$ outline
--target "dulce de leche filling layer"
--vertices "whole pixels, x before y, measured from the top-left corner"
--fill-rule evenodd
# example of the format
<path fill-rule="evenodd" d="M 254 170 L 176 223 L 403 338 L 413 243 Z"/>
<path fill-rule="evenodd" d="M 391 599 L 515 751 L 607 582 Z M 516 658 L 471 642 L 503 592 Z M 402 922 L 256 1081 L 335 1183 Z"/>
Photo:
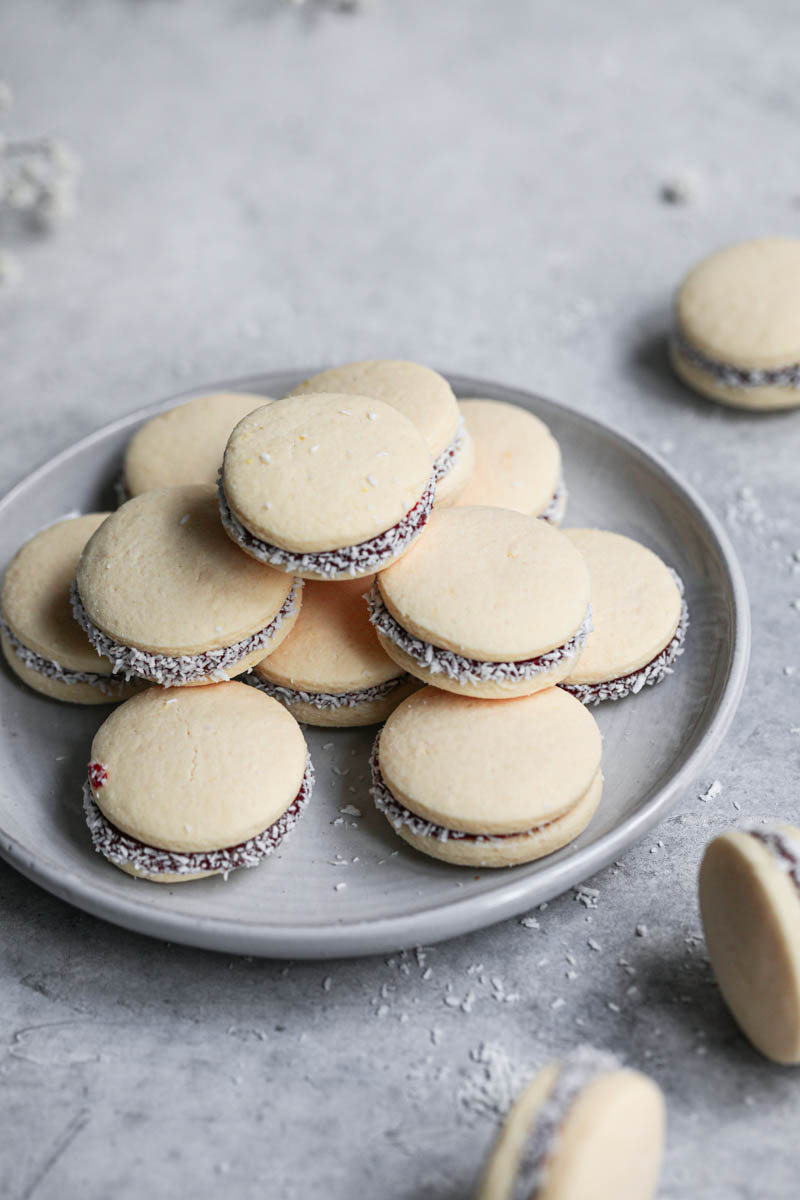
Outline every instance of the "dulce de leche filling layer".
<path fill-rule="evenodd" d="M 128 679 L 141 677 L 167 687 L 205 680 L 217 682 L 229 679 L 228 671 L 254 652 L 267 646 L 284 620 L 294 612 L 303 587 L 302 580 L 295 579 L 287 596 L 278 612 L 266 627 L 232 645 L 194 655 L 171 655 L 155 653 L 118 643 L 95 626 L 85 609 L 78 590 L 77 581 L 73 581 L 71 595 L 73 615 L 96 650 L 111 661 L 114 671 Z"/>
<path fill-rule="evenodd" d="M 580 653 L 592 628 L 591 605 L 587 610 L 583 622 L 567 642 L 538 656 L 523 660 L 511 661 L 483 661 L 470 658 L 417 637 L 404 628 L 389 611 L 385 604 L 376 581 L 367 596 L 370 620 L 378 631 L 421 667 L 433 675 L 442 674 L 459 683 L 477 685 L 487 682 L 513 684 L 552 670 L 565 660 L 573 659 Z"/>
<path fill-rule="evenodd" d="M 230 537 L 244 550 L 259 561 L 302 574 L 311 573 L 322 578 L 332 578 L 346 574 L 354 576 L 373 573 L 399 554 L 419 535 L 426 524 L 432 508 L 435 494 L 435 478 L 432 474 L 421 497 L 398 523 L 371 539 L 335 550 L 303 553 L 291 551 L 260 539 L 248 530 L 232 511 L 228 502 L 220 473 L 218 488 L 221 520 Z"/>
<path fill-rule="evenodd" d="M 217 850 L 192 852 L 177 851 L 151 846 L 120 830 L 101 812 L 94 798 L 93 789 L 102 787 L 107 777 L 105 769 L 100 763 L 89 763 L 89 777 L 83 788 L 83 807 L 95 849 L 116 866 L 130 866 L 140 873 L 149 875 L 174 874 L 227 873 L 234 869 L 254 867 L 279 847 L 287 835 L 292 831 L 311 797 L 314 781 L 314 767 L 307 755 L 305 771 L 299 792 L 291 804 L 279 818 L 265 830 L 244 842 Z"/>
<path fill-rule="evenodd" d="M 414 836 L 434 838 L 439 841 L 458 840 L 479 844 L 489 842 L 500 843 L 509 838 L 516 838 L 535 834 L 560 820 L 558 817 L 525 830 L 507 834 L 474 834 L 442 826 L 415 814 L 398 801 L 384 780 L 379 764 L 380 732 L 374 742 L 370 758 L 371 787 L 370 794 L 377 809 L 385 816 L 396 831 L 405 826 Z"/>

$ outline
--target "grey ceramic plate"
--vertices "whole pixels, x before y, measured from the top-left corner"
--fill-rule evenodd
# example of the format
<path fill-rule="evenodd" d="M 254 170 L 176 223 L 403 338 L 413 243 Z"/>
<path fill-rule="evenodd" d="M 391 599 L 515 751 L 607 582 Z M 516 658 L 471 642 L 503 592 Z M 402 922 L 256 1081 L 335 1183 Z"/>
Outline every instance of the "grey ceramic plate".
<path fill-rule="evenodd" d="M 255 870 L 169 888 L 136 881 L 113 868 L 92 851 L 79 803 L 91 738 L 109 710 L 67 706 L 27 691 L 3 664 L 0 740 L 0 852 L 9 863 L 56 895 L 96 915 L 141 932 L 207 948 L 255 955 L 318 958 L 372 953 L 441 940 L 521 912 L 564 891 L 608 864 L 664 817 L 679 794 L 714 752 L 732 719 L 744 685 L 750 642 L 749 610 L 744 580 L 727 538 L 709 509 L 671 470 L 633 442 L 592 419 L 522 391 L 456 375 L 450 379 L 459 395 L 491 396 L 529 408 L 548 423 L 562 446 L 570 498 L 566 523 L 615 529 L 644 542 L 678 570 L 685 582 L 692 619 L 685 653 L 672 677 L 634 698 L 594 709 L 604 736 L 605 789 L 601 807 L 588 829 L 573 845 L 538 863 L 505 871 L 471 871 L 436 863 L 408 849 L 370 805 L 365 768 L 374 731 L 306 731 L 318 778 L 312 805 L 282 853 Z M 0 502 L 0 562 L 4 565 L 25 538 L 69 512 L 95 510 L 112 505 L 112 486 L 127 439 L 144 418 L 198 391 L 131 414 L 63 452 L 17 486 Z M 213 385 L 213 389 L 282 394 L 308 372 L 269 375 Z M 350 804 L 364 817 L 340 813 Z"/>

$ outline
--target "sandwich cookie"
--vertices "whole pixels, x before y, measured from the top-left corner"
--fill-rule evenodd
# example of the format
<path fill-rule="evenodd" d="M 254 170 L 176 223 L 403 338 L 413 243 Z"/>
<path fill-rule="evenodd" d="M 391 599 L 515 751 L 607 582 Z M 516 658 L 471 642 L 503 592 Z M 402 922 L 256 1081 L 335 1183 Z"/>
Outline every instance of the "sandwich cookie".
<path fill-rule="evenodd" d="M 562 1060 L 548 1065 L 539 1072 L 513 1105 L 494 1146 L 476 1200 L 651 1200 L 655 1196 L 662 1162 L 665 1130 L 665 1106 L 662 1092 L 652 1080 L 635 1070 L 623 1068 L 615 1056 L 584 1045 Z"/>
<path fill-rule="evenodd" d="M 530 694 L 560 681 L 573 669 L 591 627 L 589 572 L 582 556 L 567 538 L 547 523 L 509 510 L 480 507 L 456 507 L 434 512 L 423 537 L 401 561 L 380 573 L 369 595 L 370 615 L 384 649 L 402 669 L 437 687 L 467 695 L 499 699 Z"/>
<path fill-rule="evenodd" d="M 432 458 L 436 489 L 435 503 L 440 506 L 454 503 L 470 478 L 474 463 L 474 445 L 461 417 L 455 397 L 448 382 L 431 368 L 412 362 L 393 360 L 371 360 L 347 364 L 318 373 L 290 392 L 290 396 L 328 392 L 352 394 L 374 398 L 395 408 L 415 424 L 424 437 Z"/>
<path fill-rule="evenodd" d="M 596 810 L 602 793 L 601 734 L 590 712 L 558 687 L 500 704 L 457 696 L 427 686 L 408 698 L 392 713 L 375 742 L 371 760 L 371 794 L 376 805 L 404 841 L 435 859 L 472 867 L 504 867 L 533 861 L 559 849 L 581 834 Z"/>
<path fill-rule="evenodd" d="M 674 330 L 670 350 L 672 363 L 679 377 L 695 391 L 729 405 L 763 411 L 800 405 L 800 239 L 787 237 L 757 239 L 733 245 L 708 256 L 690 271 L 677 293 Z"/>
<path fill-rule="evenodd" d="M 81 556 L 72 590 L 73 614 L 95 648 L 125 677 L 138 676 L 167 687 L 222 681 L 245 672 L 278 646 L 291 630 L 299 611 L 303 583 L 281 572 L 264 568 L 238 552 L 221 528 L 215 489 L 204 484 L 146 492 L 123 505 L 96 530 Z"/>
<path fill-rule="evenodd" d="M 243 393 L 213 393 L 199 396 L 149 420 L 134 435 L 126 449 L 120 490 L 120 503 L 147 490 L 192 484 L 215 485 L 227 441 L 235 425 L 248 413 L 268 402 L 263 395 Z"/>
<path fill-rule="evenodd" d="M 372 576 L 367 578 L 331 583 L 312 581 L 305 584 L 302 611 L 292 632 L 275 652 L 258 664 L 246 680 L 281 702 L 298 721 L 319 726 L 359 726 L 384 721 L 397 704 L 419 686 L 417 681 L 404 672 L 383 651 L 368 617 L 363 591 L 372 583 Z"/>
<path fill-rule="evenodd" d="M 681 578 L 650 550 L 633 540 L 617 533 L 588 529 L 571 529 L 563 532 L 584 557 L 589 569 L 591 584 L 593 629 L 577 662 L 561 685 L 587 705 L 637 694 L 645 687 L 654 685 L 672 673 L 673 664 L 683 652 L 689 617 Z"/>
<path fill-rule="evenodd" d="M 567 493 L 563 478 L 560 448 L 545 424 L 524 408 L 497 400 L 475 398 L 459 401 L 459 407 L 475 446 L 475 467 L 471 478 L 458 500 L 459 505 L 477 505 L 505 508 L 542 518 L 556 525 L 560 524 L 566 511 Z"/>
<path fill-rule="evenodd" d="M 304 578 L 328 580 L 368 575 L 402 555 L 423 529 L 432 506 L 435 487 L 428 450 L 420 433 L 407 418 L 390 406 L 366 397 L 325 393 L 285 399 L 254 411 L 237 425 L 228 441 L 219 488 L 221 518 L 230 538 L 252 558 Z"/>
<path fill-rule="evenodd" d="M 763 826 L 740 831 L 729 831 L 711 841 L 704 854 L 699 875 L 699 900 L 708 953 L 720 990 L 738 1025 L 757 1049 L 772 1061 L 787 1065 L 800 1063 L 800 828 L 787 825 Z"/>
<path fill-rule="evenodd" d="M 295 825 L 312 794 L 313 770 L 299 726 L 285 709 L 267 696 L 236 682 L 171 692 L 151 687 L 115 710 L 99 729 L 93 741 L 84 798 L 84 810 L 95 849 L 124 872 L 156 882 L 175 883 L 254 866 L 279 847 Z"/>
<path fill-rule="evenodd" d="M 16 554 L 5 573 L 0 604 L 0 638 L 4 655 L 11 669 L 31 688 L 51 698 L 82 704 L 104 704 L 126 699 L 142 686 L 136 679 L 128 682 L 121 676 L 112 674 L 112 665 L 95 651 L 73 619 L 70 604 L 70 588 L 81 552 L 87 540 L 107 517 L 106 513 L 95 513 L 61 521 L 35 535 Z"/>

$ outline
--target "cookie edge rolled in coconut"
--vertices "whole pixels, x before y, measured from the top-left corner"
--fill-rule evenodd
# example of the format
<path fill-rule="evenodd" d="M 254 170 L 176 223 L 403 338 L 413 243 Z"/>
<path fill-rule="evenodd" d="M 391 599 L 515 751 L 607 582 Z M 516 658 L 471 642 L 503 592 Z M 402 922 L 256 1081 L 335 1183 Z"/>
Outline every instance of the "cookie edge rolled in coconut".
<path fill-rule="evenodd" d="M 284 637 L 289 631 L 284 624 L 297 616 L 302 594 L 303 580 L 295 578 L 287 595 L 278 611 L 268 624 L 248 637 L 228 646 L 194 655 L 176 655 L 160 654 L 117 642 L 92 622 L 80 596 L 77 580 L 73 581 L 70 594 L 73 615 L 95 649 L 112 663 L 113 670 L 128 679 L 145 679 L 164 687 L 182 686 L 225 681 L 231 678 L 230 671 L 240 665 L 239 674 L 248 669 L 247 659 L 266 648 L 284 626 Z M 208 667 L 200 667 L 203 660 L 207 661 Z"/>
<path fill-rule="evenodd" d="M 309 802 L 313 793 L 315 773 L 311 758 L 307 752 L 303 778 L 297 795 L 278 818 L 261 832 L 241 843 L 208 851 L 175 851 L 150 845 L 121 831 L 105 816 L 97 802 L 90 778 L 85 781 L 83 788 L 83 809 L 95 851 L 119 869 L 154 882 L 186 881 L 215 874 L 222 874 L 226 879 L 232 870 L 255 867 L 281 846 L 288 835 L 293 831 Z M 90 764 L 90 772 L 97 764 Z"/>
<path fill-rule="evenodd" d="M 218 492 L 221 521 L 229 537 L 243 551 L 258 561 L 299 577 L 320 580 L 329 580 L 355 578 L 383 569 L 402 555 L 425 528 L 434 504 L 436 484 L 432 473 L 423 492 L 416 502 L 395 525 L 362 542 L 336 549 L 316 552 L 294 552 L 257 538 L 236 516 L 229 505 L 220 471 L 218 479 Z M 367 556 L 363 563 L 357 561 L 359 553 Z M 413 518 L 420 509 L 420 520 Z M 381 548 L 380 542 L 385 542 L 387 548 Z"/>

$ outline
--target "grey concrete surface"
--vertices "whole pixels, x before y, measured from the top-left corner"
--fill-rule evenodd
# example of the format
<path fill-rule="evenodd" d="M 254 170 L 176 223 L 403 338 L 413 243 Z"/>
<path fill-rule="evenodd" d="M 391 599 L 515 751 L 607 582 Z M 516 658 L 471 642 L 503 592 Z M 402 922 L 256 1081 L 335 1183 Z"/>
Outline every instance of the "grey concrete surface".
<path fill-rule="evenodd" d="M 724 518 L 741 556 L 753 599 L 754 650 L 748 691 L 726 745 L 658 832 L 593 881 L 592 908 L 570 893 L 537 914 L 538 930 L 513 921 L 422 954 L 316 965 L 237 960 L 144 940 L 69 909 L 0 863 L 0 1193 L 14 1200 L 154 1196 L 450 1200 L 469 1195 L 505 1095 L 522 1073 L 583 1039 L 612 1048 L 654 1075 L 666 1091 L 671 1121 L 661 1200 L 774 1200 L 798 1195 L 800 1076 L 762 1061 L 737 1033 L 716 992 L 699 935 L 694 882 L 702 846 L 715 831 L 753 815 L 797 815 L 800 742 L 800 528 L 800 414 L 754 418 L 695 400 L 667 372 L 663 345 L 672 287 L 692 260 L 720 243 L 760 233 L 800 231 L 798 23 L 794 2 L 673 4 L 384 0 L 352 15 L 258 0 L 5 0 L 0 7 L 1 67 L 17 98 L 2 126 L 14 136 L 48 132 L 68 138 L 85 160 L 78 217 L 52 237 L 32 237 L 2 223 L 0 239 L 25 265 L 19 285 L 0 290 L 0 482 L 4 487 L 70 441 L 126 410 L 184 386 L 281 365 L 395 354 L 528 386 L 612 422 L 667 455 Z M 694 171 L 689 204 L 665 204 L 660 186 Z M 714 800 L 700 799 L 715 778 L 722 786 Z"/>

